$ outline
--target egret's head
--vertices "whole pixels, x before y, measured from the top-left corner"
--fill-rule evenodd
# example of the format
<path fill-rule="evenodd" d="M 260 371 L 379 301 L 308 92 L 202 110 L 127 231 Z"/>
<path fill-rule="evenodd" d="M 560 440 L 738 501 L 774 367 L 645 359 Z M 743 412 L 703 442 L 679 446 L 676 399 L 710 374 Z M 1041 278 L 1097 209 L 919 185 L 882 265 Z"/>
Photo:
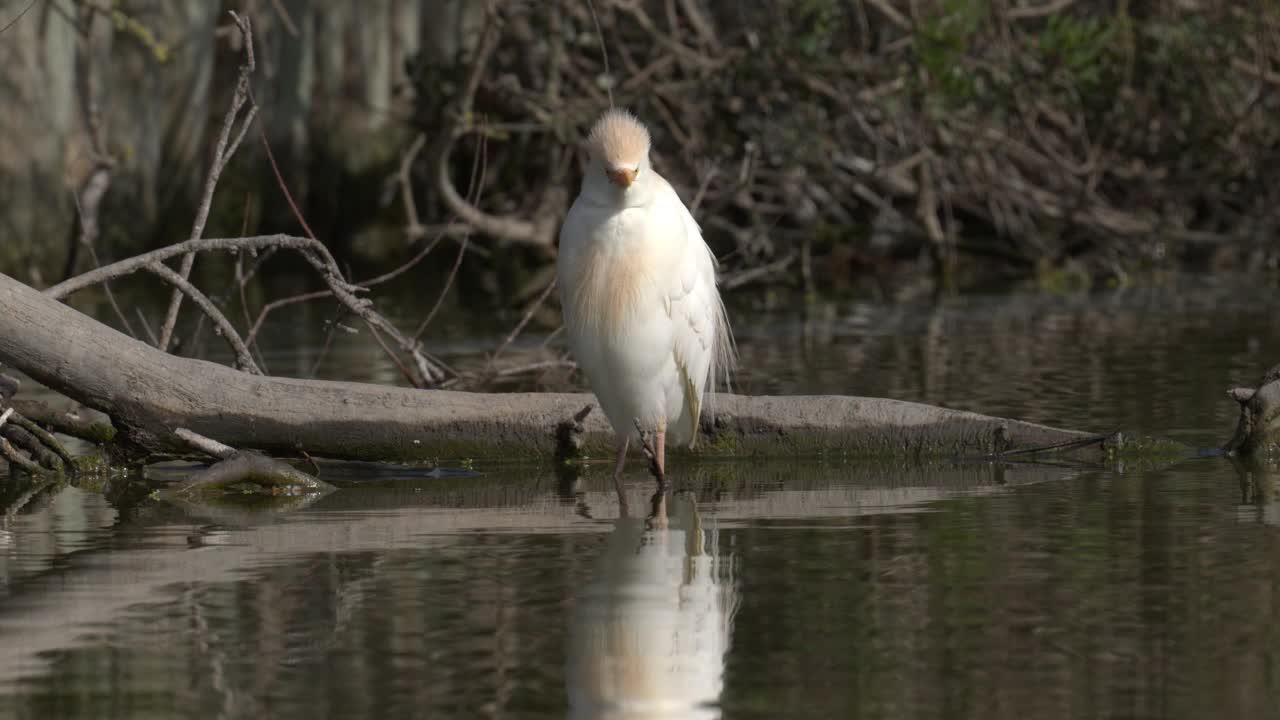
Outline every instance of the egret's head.
<path fill-rule="evenodd" d="M 650 147 L 650 135 L 644 125 L 630 112 L 619 109 L 610 109 L 603 114 L 593 127 L 588 138 L 588 149 L 593 161 L 588 172 L 601 173 L 608 182 L 621 189 L 629 188 L 641 174 L 649 170 L 648 158 Z"/>

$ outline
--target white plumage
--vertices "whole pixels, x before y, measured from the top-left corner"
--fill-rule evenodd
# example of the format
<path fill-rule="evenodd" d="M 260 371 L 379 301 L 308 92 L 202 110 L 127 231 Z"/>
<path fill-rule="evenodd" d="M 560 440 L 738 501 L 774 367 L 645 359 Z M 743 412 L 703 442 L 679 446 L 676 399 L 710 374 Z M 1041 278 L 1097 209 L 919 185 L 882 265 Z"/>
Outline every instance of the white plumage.
<path fill-rule="evenodd" d="M 620 475 L 629 438 L 638 434 L 637 427 L 653 434 L 658 466 L 662 469 L 666 435 L 676 442 L 695 443 L 704 394 L 713 392 L 715 376 L 730 371 L 734 356 L 728 322 L 716 285 L 716 260 L 701 236 L 698 225 L 673 188 L 650 165 L 648 131 L 626 111 L 610 110 L 594 125 L 588 144 L 589 158 L 581 191 L 562 226 L 557 271 L 569 345 L 620 440 L 615 476 Z"/>

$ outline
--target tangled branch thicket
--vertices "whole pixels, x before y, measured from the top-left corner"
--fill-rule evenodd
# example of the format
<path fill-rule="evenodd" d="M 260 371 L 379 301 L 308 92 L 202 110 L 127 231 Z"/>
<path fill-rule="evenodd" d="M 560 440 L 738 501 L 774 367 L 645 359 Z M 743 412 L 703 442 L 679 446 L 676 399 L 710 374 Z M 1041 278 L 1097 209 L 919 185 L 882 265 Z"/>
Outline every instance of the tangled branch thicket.
<path fill-rule="evenodd" d="M 601 39 L 588 3 L 498 3 L 472 50 L 453 67 L 414 66 L 418 124 L 436 147 L 419 161 L 416 173 L 432 179 L 427 213 L 451 214 L 482 233 L 545 250 L 578 180 L 573 147 L 610 98 L 644 116 L 657 137 L 657 166 L 695 204 L 706 235 L 727 262 L 727 285 L 784 274 L 811 282 L 815 269 L 839 273 L 896 258 L 929 257 L 935 278 L 950 284 L 957 273 L 994 265 L 1014 274 L 1034 274 L 1071 266 L 1094 278 L 1122 279 L 1136 269 L 1210 263 L 1275 268 L 1278 257 L 1273 237 L 1280 211 L 1277 165 L 1280 70 L 1280 7 L 1271 3 L 994 0 L 990 2 L 794 0 L 786 3 L 596 0 Z M 487 141 L 487 213 L 458 200 L 449 175 L 466 176 L 462 160 L 449 164 L 449 145 L 473 143 Z"/>

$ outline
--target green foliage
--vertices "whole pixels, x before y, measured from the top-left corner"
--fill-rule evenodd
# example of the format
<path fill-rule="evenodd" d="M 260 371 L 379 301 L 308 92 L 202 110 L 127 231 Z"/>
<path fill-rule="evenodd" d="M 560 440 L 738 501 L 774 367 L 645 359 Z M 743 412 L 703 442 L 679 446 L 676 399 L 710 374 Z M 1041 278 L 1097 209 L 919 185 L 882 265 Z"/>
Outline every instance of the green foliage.
<path fill-rule="evenodd" d="M 946 0 L 941 13 L 922 23 L 916 33 L 917 59 L 934 83 L 943 106 L 952 107 L 968 102 L 980 93 L 978 85 L 963 61 L 969 55 L 971 46 L 987 14 L 986 2 L 966 2 L 962 0 Z"/>
<path fill-rule="evenodd" d="M 1123 21 L 1112 18 L 1105 19 L 1095 16 L 1082 18 L 1062 14 L 1050 16 L 1038 39 L 1038 49 L 1045 66 L 1060 68 L 1066 71 L 1081 93 L 1089 95 L 1100 90 L 1106 77 L 1105 64 L 1114 60 L 1106 54 L 1114 48 L 1115 39 Z"/>
<path fill-rule="evenodd" d="M 173 50 L 169 43 L 162 41 L 153 29 L 114 6 L 111 11 L 111 18 L 116 30 L 127 36 L 131 37 L 148 50 L 152 57 L 157 63 L 164 64 L 171 59 Z"/>
<path fill-rule="evenodd" d="M 790 35 L 789 43 L 793 51 L 807 58 L 819 58 L 830 52 L 837 36 L 843 26 L 844 12 L 839 3 L 832 0 L 797 0 L 791 9 L 795 27 Z"/>

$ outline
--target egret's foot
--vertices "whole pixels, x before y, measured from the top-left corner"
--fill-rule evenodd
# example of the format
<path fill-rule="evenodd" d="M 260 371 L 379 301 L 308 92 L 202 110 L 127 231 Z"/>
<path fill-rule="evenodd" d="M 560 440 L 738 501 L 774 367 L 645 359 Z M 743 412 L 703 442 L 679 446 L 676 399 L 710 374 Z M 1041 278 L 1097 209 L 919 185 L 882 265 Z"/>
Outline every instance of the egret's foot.
<path fill-rule="evenodd" d="M 651 498 L 651 510 L 645 522 L 647 529 L 668 529 L 668 520 L 666 508 L 666 490 L 665 485 L 660 485 L 658 489 Z"/>
<path fill-rule="evenodd" d="M 637 421 L 636 425 L 640 435 L 642 451 L 649 463 L 649 470 L 659 485 L 660 489 L 665 489 L 666 484 L 665 467 L 665 430 L 657 430 L 652 433 L 652 437 L 642 429 Z"/>
<path fill-rule="evenodd" d="M 629 509 L 623 487 L 622 478 L 625 465 L 626 455 L 629 445 L 629 438 L 624 437 L 619 445 L 617 449 L 613 478 L 618 499 L 620 515 L 623 518 L 629 517 Z"/>

